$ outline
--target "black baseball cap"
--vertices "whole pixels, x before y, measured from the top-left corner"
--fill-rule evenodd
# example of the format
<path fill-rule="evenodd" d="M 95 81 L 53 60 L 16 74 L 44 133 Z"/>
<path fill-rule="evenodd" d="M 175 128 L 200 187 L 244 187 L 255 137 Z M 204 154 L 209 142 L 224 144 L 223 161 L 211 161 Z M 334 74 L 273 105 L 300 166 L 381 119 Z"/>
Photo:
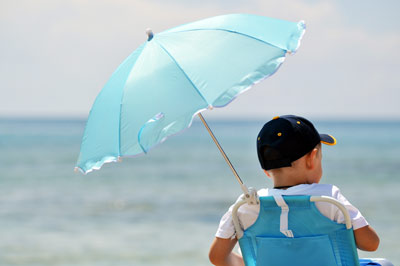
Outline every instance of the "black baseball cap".
<path fill-rule="evenodd" d="M 267 170 L 291 166 L 292 162 L 300 158 L 312 150 L 319 143 L 323 143 L 329 145 L 336 145 L 336 140 L 333 136 L 325 134 L 319 134 L 311 122 L 302 117 L 291 115 L 286 115 L 273 118 L 273 119 L 265 124 L 259 133 L 257 139 L 257 151 L 259 160 L 262 168 Z"/>

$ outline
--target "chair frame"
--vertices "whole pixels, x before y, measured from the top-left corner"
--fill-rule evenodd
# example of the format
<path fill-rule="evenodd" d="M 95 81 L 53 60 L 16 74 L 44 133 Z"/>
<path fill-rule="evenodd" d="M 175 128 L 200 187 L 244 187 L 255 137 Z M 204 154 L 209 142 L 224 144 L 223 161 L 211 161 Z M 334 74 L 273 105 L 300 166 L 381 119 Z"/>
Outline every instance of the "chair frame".
<path fill-rule="evenodd" d="M 351 219 L 348 211 L 344 205 L 340 202 L 332 197 L 326 196 L 310 196 L 310 202 L 325 202 L 333 204 L 338 207 L 341 212 L 343 213 L 345 220 L 346 229 L 351 229 L 352 227 Z M 232 211 L 232 215 L 234 227 L 236 231 L 236 237 L 238 240 L 242 238 L 244 234 L 244 232 L 240 225 L 237 213 L 238 213 L 239 208 L 243 205 L 247 203 L 249 204 L 244 195 L 233 207 Z M 362 260 L 369 260 L 378 264 L 373 265 L 390 266 L 394 265 L 388 260 L 384 258 L 372 258 L 370 259 L 359 259 Z M 258 206 L 260 204 L 258 198 L 256 201 Z M 367 265 L 366 263 L 361 265 Z"/>
<path fill-rule="evenodd" d="M 348 211 L 342 203 L 341 203 L 337 200 L 331 197 L 327 196 L 311 196 L 310 199 L 311 202 L 327 202 L 333 204 L 338 207 L 343 214 L 345 219 L 346 229 L 348 229 L 352 228 L 352 226 L 350 216 Z M 237 202 L 234 206 L 232 212 L 232 217 L 237 239 L 238 239 L 242 238 L 243 234 L 243 229 L 241 228 L 237 213 L 240 207 L 248 202 L 243 198 Z"/>

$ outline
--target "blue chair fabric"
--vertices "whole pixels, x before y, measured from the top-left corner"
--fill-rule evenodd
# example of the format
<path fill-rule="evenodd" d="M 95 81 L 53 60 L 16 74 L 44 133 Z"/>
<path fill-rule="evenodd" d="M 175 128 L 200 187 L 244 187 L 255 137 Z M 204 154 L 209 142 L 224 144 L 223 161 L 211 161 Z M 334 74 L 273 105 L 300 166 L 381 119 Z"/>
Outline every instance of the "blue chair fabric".
<path fill-rule="evenodd" d="M 239 239 L 239 243 L 243 256 L 244 261 L 246 266 L 262 266 L 266 265 L 279 266 L 289 265 L 304 266 L 316 265 L 317 266 L 360 266 L 352 228 L 347 230 L 345 224 L 339 224 L 322 215 L 316 207 L 314 202 L 310 202 L 310 196 L 283 196 L 284 200 L 289 207 L 288 220 L 288 227 L 293 233 L 294 237 L 286 237 L 280 230 L 280 225 L 281 207 L 279 207 L 272 196 L 260 197 L 260 213 L 255 223 L 244 231 L 243 237 Z"/>

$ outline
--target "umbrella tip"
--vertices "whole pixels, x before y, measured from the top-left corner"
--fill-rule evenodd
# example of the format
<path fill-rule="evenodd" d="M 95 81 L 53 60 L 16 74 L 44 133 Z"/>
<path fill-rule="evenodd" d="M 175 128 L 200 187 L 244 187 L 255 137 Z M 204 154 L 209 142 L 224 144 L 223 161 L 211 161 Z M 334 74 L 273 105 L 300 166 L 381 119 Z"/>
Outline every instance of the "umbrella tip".
<path fill-rule="evenodd" d="M 150 41 L 153 37 L 154 35 L 151 28 L 147 28 L 146 31 L 147 37 L 148 35 L 148 40 L 146 41 Z"/>

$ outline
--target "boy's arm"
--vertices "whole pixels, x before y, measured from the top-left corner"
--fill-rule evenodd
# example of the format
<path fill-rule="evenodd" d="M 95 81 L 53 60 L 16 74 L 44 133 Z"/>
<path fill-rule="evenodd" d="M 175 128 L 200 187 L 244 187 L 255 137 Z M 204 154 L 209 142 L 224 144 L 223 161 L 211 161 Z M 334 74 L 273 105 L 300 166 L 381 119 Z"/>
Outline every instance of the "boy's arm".
<path fill-rule="evenodd" d="M 237 242 L 237 238 L 230 239 L 226 239 L 215 237 L 210 249 L 209 254 L 209 258 L 212 264 L 219 266 L 245 266 L 241 255 L 233 252 L 232 251 Z"/>
<path fill-rule="evenodd" d="M 351 218 L 353 227 L 357 224 L 358 229 L 354 229 L 354 235 L 357 248 L 366 251 L 374 251 L 378 248 L 379 244 L 379 238 L 377 234 L 373 228 L 369 226 L 367 222 L 358 209 L 351 204 L 341 193 L 338 187 L 334 186 L 332 188 L 332 197 L 338 200 L 345 206 L 349 213 Z M 342 216 L 340 220 L 344 222 L 344 218 L 341 212 L 337 208 L 337 213 L 340 213 Z M 339 222 L 336 218 L 334 219 Z"/>
<path fill-rule="evenodd" d="M 354 231 L 354 235 L 357 247 L 362 250 L 367 251 L 373 251 L 377 250 L 380 241 L 378 236 L 374 229 L 370 226 L 368 225 L 355 230 Z"/>

